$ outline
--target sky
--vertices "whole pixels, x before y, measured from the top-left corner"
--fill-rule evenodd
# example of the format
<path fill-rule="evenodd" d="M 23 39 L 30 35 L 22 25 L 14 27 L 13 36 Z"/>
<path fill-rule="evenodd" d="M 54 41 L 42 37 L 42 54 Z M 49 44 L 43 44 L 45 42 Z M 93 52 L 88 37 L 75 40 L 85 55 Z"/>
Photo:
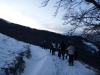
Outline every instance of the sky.
<path fill-rule="evenodd" d="M 60 9 L 60 10 L 56 17 L 54 19 L 54 16 L 53 16 L 56 9 L 55 7 L 54 9 L 54 5 L 56 1 L 55 0 L 51 0 L 47 6 L 46 7 L 42 7 L 41 3 L 45 0 L 0 0 L 0 18 L 2 18 L 11 22 L 27 26 L 33 28 L 44 30 L 46 30 L 58 33 L 66 33 L 67 30 L 70 29 L 70 26 L 66 25 L 63 25 L 62 15 L 63 16 L 65 12 L 63 9 Z"/>
<path fill-rule="evenodd" d="M 78 61 L 79 60 L 74 61 L 74 66 L 69 66 L 68 63 L 68 59 L 64 60 L 58 58 L 57 54 L 59 53 L 57 52 L 55 52 L 55 55 L 53 55 L 51 54 L 49 49 L 46 50 L 41 48 L 41 47 L 26 43 L 25 43 L 21 41 L 19 41 L 4 35 L 0 33 L 0 75 L 5 75 L 4 71 L 1 71 L 1 68 L 4 67 L 8 68 L 10 66 L 14 66 L 10 63 L 13 63 L 13 60 L 17 60 L 15 59 L 17 55 L 18 58 L 18 53 L 26 51 L 28 49 L 30 49 L 32 57 L 30 59 L 26 58 L 26 56 L 23 57 L 23 58 L 25 62 L 26 68 L 25 66 L 24 72 L 20 75 L 94 75 L 98 74 L 94 71 L 96 70 L 94 69 L 90 66 L 82 62 Z M 94 44 L 89 44 L 91 45 L 90 47 Z M 86 40 L 85 43 L 87 43 Z M 85 67 L 90 67 L 88 68 Z M 26 55 L 25 53 L 24 55 Z M 90 68 L 92 69 L 89 69 Z M 17 72 L 18 74 L 18 71 Z"/>

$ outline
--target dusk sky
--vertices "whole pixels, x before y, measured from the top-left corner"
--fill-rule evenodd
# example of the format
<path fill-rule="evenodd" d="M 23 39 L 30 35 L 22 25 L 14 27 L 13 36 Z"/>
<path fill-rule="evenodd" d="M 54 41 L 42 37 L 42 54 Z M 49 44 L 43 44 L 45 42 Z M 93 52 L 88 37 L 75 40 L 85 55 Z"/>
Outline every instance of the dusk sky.
<path fill-rule="evenodd" d="M 41 3 L 45 0 L 0 0 L 0 18 L 2 18 L 11 22 L 27 26 L 33 28 L 44 30 L 46 30 L 58 33 L 64 33 L 70 29 L 70 26 L 66 25 L 63 25 L 62 15 L 63 16 L 65 12 L 63 9 L 60 9 L 60 10 L 56 17 L 54 19 L 54 16 L 53 16 L 56 9 L 55 7 L 54 9 L 54 5 L 56 1 L 57 0 L 52 1 L 54 0 L 51 0 L 47 6 L 45 7 L 40 7 L 42 6 Z"/>

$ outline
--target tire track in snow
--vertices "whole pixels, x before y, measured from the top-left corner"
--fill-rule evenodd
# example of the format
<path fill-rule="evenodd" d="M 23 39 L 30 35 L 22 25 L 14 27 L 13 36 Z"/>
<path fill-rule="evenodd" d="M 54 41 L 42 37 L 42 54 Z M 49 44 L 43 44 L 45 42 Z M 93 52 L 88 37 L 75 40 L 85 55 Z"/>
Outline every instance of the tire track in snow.
<path fill-rule="evenodd" d="M 63 65 L 61 59 L 60 59 L 56 56 L 52 59 L 55 65 L 57 72 L 56 70 L 56 75 L 64 75 L 63 69 Z"/>
<path fill-rule="evenodd" d="M 51 54 L 47 54 L 45 55 L 36 61 L 39 61 L 43 59 L 47 56 Z"/>
<path fill-rule="evenodd" d="M 50 55 L 47 56 L 46 54 L 46 58 L 44 63 L 43 63 L 41 68 L 36 75 L 56 75 L 56 71 L 55 67 L 53 63 L 54 63 L 52 60 L 52 56 Z M 45 58 L 41 59 L 44 60 L 44 59 Z"/>

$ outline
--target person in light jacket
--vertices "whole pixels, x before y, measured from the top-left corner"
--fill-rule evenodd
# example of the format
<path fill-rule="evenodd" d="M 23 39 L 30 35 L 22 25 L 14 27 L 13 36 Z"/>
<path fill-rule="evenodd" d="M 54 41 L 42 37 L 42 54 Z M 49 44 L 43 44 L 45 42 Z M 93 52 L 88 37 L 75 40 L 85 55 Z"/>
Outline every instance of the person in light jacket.
<path fill-rule="evenodd" d="M 56 55 L 55 54 L 56 45 L 54 41 L 52 43 L 52 50 L 51 48 L 52 52 L 52 55 Z"/>
<path fill-rule="evenodd" d="M 71 45 L 67 48 L 69 56 L 69 65 L 72 66 L 74 65 L 74 59 L 73 61 L 74 57 L 74 48 L 73 44 L 69 44 Z"/>

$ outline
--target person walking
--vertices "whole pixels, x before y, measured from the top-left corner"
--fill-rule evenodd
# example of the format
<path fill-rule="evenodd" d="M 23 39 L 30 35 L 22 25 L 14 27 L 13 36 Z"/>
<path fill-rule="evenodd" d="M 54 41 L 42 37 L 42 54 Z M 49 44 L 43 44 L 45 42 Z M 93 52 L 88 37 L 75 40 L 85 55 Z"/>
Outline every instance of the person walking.
<path fill-rule="evenodd" d="M 43 48 L 43 41 L 41 40 L 39 44 L 41 45 L 39 46 Z"/>
<path fill-rule="evenodd" d="M 69 66 L 73 66 L 74 64 L 74 59 L 73 61 L 74 57 L 74 47 L 72 43 L 71 43 L 69 47 L 67 48 L 69 56 Z"/>
<path fill-rule="evenodd" d="M 52 45 L 52 41 L 50 44 L 50 53 L 51 53 L 53 46 Z"/>
<path fill-rule="evenodd" d="M 56 55 L 55 54 L 56 45 L 54 41 L 52 43 L 52 50 L 51 48 L 52 52 L 52 55 Z"/>
<path fill-rule="evenodd" d="M 64 60 L 64 58 L 66 46 L 63 40 L 60 46 L 61 48 L 62 59 Z"/>
<path fill-rule="evenodd" d="M 65 56 L 67 60 L 68 52 L 67 48 L 65 50 L 66 56 Z"/>
<path fill-rule="evenodd" d="M 58 52 L 58 57 L 61 58 L 61 49 L 60 45 L 61 43 L 59 41 L 57 46 Z"/>

